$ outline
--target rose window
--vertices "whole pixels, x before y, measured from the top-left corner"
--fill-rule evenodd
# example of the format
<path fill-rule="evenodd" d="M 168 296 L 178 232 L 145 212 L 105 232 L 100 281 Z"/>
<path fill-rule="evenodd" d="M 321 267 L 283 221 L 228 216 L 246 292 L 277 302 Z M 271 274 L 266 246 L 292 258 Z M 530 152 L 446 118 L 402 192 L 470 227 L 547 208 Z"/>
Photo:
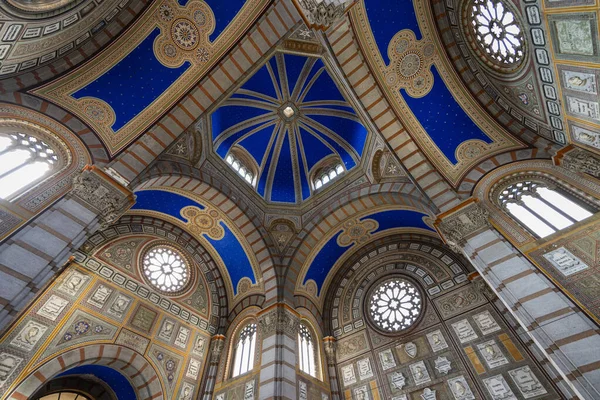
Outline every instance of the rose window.
<path fill-rule="evenodd" d="M 375 325 L 381 329 L 388 332 L 398 332 L 406 329 L 413 325 L 421 313 L 422 307 L 422 299 L 419 291 L 414 284 L 402 279 L 393 279 L 385 282 L 376 287 L 371 293 L 368 305 L 368 310 L 371 318 Z"/>
<path fill-rule="evenodd" d="M 152 249 L 146 253 L 143 259 L 143 272 L 148 281 L 156 288 L 164 292 L 170 293 L 174 293 L 183 289 L 189 281 L 189 270 L 182 256 L 176 251 L 170 248 L 161 246 Z"/>
<path fill-rule="evenodd" d="M 524 37 L 515 15 L 506 4 L 498 0 L 474 0 L 471 12 L 471 21 L 474 31 L 476 40 L 483 49 L 487 57 L 501 66 L 509 66 L 514 65 L 521 61 L 524 55 Z"/>

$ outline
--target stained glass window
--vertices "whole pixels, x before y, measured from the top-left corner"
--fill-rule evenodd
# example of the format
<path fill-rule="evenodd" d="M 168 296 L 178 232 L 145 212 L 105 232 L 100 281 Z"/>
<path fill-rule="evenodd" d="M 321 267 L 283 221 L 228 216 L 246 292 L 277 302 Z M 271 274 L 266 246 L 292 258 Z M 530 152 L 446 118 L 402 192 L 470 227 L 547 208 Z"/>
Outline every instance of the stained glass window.
<path fill-rule="evenodd" d="M 146 277 L 153 286 L 164 292 L 170 293 L 177 292 L 183 289 L 189 280 L 189 269 L 181 255 L 173 249 L 161 246 L 153 248 L 144 255 L 143 262 L 143 271 Z"/>
<path fill-rule="evenodd" d="M 381 329 L 388 332 L 398 332 L 406 329 L 413 325 L 421 313 L 422 307 L 422 301 L 420 291 L 411 283 L 402 279 L 391 279 L 380 284 L 371 292 L 371 296 L 369 300 L 368 309 L 371 318 L 375 325 Z"/>

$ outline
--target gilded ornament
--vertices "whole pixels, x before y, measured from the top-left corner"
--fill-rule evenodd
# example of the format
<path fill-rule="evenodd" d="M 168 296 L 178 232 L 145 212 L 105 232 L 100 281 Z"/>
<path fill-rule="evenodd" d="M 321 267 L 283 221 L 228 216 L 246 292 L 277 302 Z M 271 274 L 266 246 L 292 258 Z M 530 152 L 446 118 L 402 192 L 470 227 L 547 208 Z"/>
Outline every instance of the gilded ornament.
<path fill-rule="evenodd" d="M 390 64 L 384 71 L 386 83 L 394 90 L 405 89 L 410 96 L 418 98 L 427 94 L 433 86 L 433 76 L 431 73 L 430 68 L 435 59 L 435 48 L 432 42 L 425 39 L 417 41 L 413 32 L 409 30 L 402 30 L 394 36 L 388 47 L 388 55 L 390 59 Z"/>

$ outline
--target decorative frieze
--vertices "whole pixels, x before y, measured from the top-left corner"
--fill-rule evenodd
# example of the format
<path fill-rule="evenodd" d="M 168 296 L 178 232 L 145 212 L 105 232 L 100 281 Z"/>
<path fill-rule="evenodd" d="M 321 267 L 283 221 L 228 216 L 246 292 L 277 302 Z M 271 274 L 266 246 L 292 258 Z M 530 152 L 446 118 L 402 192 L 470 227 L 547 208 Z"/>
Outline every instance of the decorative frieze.
<path fill-rule="evenodd" d="M 296 337 L 299 327 L 299 318 L 284 308 L 278 307 L 260 316 L 259 321 L 259 326 L 261 330 L 263 339 L 277 333 L 282 333 L 294 338 Z"/>
<path fill-rule="evenodd" d="M 72 195 L 99 213 L 99 221 L 101 225 L 101 229 L 105 229 L 120 218 L 134 203 L 135 197 L 131 191 L 123 186 L 117 181 L 99 169 L 93 166 L 87 166 L 81 173 L 74 178 L 73 183 Z"/>
<path fill-rule="evenodd" d="M 600 156 L 584 149 L 569 145 L 558 152 L 556 156 L 553 157 L 554 163 L 563 167 L 571 171 L 589 174 L 597 178 L 600 178 Z"/>
<path fill-rule="evenodd" d="M 346 6 L 353 2 L 353 0 L 296 0 L 294 3 L 296 4 L 306 20 L 310 27 L 325 29 L 329 27 L 344 14 L 347 8 Z"/>
<path fill-rule="evenodd" d="M 457 210 L 450 213 L 439 216 L 435 224 L 436 228 L 440 231 L 446 242 L 454 251 L 460 253 L 462 248 L 465 243 L 468 236 L 482 229 L 491 227 L 489 220 L 489 211 L 477 202 L 473 201 L 467 201 Z"/>

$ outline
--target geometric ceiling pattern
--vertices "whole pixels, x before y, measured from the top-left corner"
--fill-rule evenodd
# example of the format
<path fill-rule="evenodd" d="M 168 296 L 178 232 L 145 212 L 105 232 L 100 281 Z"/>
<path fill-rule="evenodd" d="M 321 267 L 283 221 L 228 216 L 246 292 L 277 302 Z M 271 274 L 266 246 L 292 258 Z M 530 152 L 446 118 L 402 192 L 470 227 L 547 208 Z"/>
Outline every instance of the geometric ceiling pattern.
<path fill-rule="evenodd" d="M 297 204 L 307 199 L 316 191 L 326 190 L 326 186 L 316 190 L 311 181 L 311 175 L 330 160 L 338 160 L 347 172 L 360 163 L 368 133 L 353 109 L 343 96 L 320 58 L 277 53 L 269 60 L 227 100 L 211 115 L 213 150 L 224 160 L 231 151 L 244 152 L 254 165 L 256 176 L 253 183 L 259 195 L 269 202 Z"/>

